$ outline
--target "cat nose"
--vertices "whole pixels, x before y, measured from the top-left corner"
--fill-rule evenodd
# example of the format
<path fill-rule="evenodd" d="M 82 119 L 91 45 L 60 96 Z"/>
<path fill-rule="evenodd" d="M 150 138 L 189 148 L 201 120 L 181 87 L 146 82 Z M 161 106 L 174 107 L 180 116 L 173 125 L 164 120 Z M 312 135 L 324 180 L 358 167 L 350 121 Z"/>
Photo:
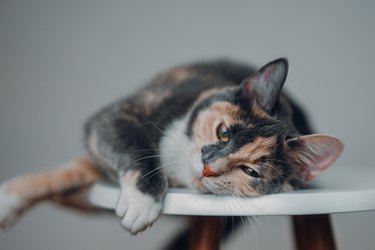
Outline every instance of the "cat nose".
<path fill-rule="evenodd" d="M 203 176 L 206 177 L 214 176 L 218 176 L 218 174 L 214 171 L 212 169 L 208 164 L 204 164 Z"/>

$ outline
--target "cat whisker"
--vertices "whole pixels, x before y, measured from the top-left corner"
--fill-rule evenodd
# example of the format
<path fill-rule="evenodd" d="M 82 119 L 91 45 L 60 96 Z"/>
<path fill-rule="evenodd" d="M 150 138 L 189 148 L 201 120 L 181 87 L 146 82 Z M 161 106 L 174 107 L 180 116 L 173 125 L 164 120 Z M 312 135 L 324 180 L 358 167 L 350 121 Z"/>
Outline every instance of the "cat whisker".
<path fill-rule="evenodd" d="M 140 181 L 144 182 L 148 181 L 151 178 L 156 175 L 163 170 L 166 171 L 170 169 L 176 168 L 175 167 L 174 165 L 177 163 L 186 162 L 186 160 L 180 160 L 178 161 L 170 162 L 159 166 L 156 168 L 150 171 L 146 174 L 142 176 L 137 180 Z M 170 174 L 166 173 L 166 177 L 167 176 Z M 173 166 L 170 166 L 171 165 Z M 145 178 L 147 179 L 144 179 Z"/>
<path fill-rule="evenodd" d="M 255 226 L 252 219 L 254 217 L 246 216 L 250 224 L 250 228 L 251 227 L 254 234 L 255 240 L 255 249 L 260 249 L 260 247 L 258 235 L 256 231 Z"/>
<path fill-rule="evenodd" d="M 281 177 L 282 177 L 283 181 L 283 183 L 286 183 L 287 181 L 284 176 L 282 172 L 278 169 L 276 168 L 278 167 L 276 167 L 271 164 L 268 165 L 279 174 L 277 175 Z"/>
<path fill-rule="evenodd" d="M 147 117 L 143 117 L 146 121 L 157 129 L 164 135 L 166 135 L 166 131 L 161 128 L 158 126 L 162 126 L 165 128 L 163 129 L 167 129 L 168 128 L 164 125 L 160 123 L 153 121 L 149 120 Z M 186 144 L 186 141 L 175 133 L 170 134 L 172 135 L 174 139 L 178 139 L 179 141 L 180 142 L 186 145 L 187 146 L 189 146 L 187 142 Z"/>
<path fill-rule="evenodd" d="M 244 216 L 239 216 L 242 223 L 244 229 L 246 233 L 246 235 L 249 235 L 249 233 L 244 220 L 243 217 Z M 246 246 L 250 245 L 250 243 L 248 237 L 246 237 L 246 243 L 245 241 L 246 245 Z M 246 248 L 245 246 L 244 250 Z"/>
<path fill-rule="evenodd" d="M 287 183 L 287 181 L 284 176 L 282 172 L 274 166 L 273 165 L 269 163 L 265 163 L 265 167 L 268 167 L 274 170 L 277 174 L 277 176 L 282 178 L 282 182 L 279 184 L 283 184 Z M 274 181 L 274 177 L 276 176 L 270 174 L 266 172 L 263 176 L 264 177 L 270 182 Z M 275 191 L 271 189 L 270 190 L 270 186 L 265 186 L 267 193 L 271 193 Z"/>
<path fill-rule="evenodd" d="M 246 216 L 239 216 L 242 223 L 244 229 L 246 233 L 246 235 L 250 235 L 250 234 L 243 218 L 244 217 L 249 218 Z M 238 201 L 238 197 L 234 196 L 235 200 L 234 198 L 234 205 L 238 206 L 240 209 L 242 206 L 242 204 Z M 244 249 L 248 247 L 250 244 L 249 239 L 250 238 L 246 237 L 246 247 Z"/>
<path fill-rule="evenodd" d="M 280 231 L 273 228 L 269 225 L 261 220 L 259 217 L 260 216 L 253 216 L 252 218 L 262 225 L 267 229 L 271 231 L 280 235 L 286 235 Z"/>
<path fill-rule="evenodd" d="M 147 181 L 151 178 L 159 173 L 163 172 L 167 174 L 165 175 L 168 176 L 168 170 L 172 170 L 174 167 L 173 165 L 176 163 L 167 163 L 169 164 L 164 164 L 150 171 L 146 174 L 139 178 L 138 181 L 146 182 Z M 168 166 L 171 165 L 173 166 Z"/>
<path fill-rule="evenodd" d="M 183 138 L 177 134 L 177 133 L 172 130 L 169 130 L 170 135 L 173 140 L 176 140 L 177 144 L 179 142 L 186 146 L 188 149 L 193 147 L 194 148 L 199 148 L 199 147 L 195 140 L 190 140 L 192 141 L 187 142 L 185 138 Z M 165 136 L 168 134 L 164 131 L 169 128 L 163 124 L 159 122 L 152 121 L 148 118 L 143 115 L 142 116 L 146 121 L 157 129 Z M 161 128 L 162 126 L 163 128 L 163 129 Z M 190 128 L 189 130 L 191 130 Z M 189 144 L 190 142 L 190 146 Z"/>
<path fill-rule="evenodd" d="M 255 240 L 255 245 L 256 245 L 255 249 L 260 249 L 260 246 L 258 236 L 256 231 L 255 226 L 253 223 L 252 218 L 253 220 L 254 216 L 250 216 L 246 215 L 248 216 L 243 216 L 249 221 L 250 225 L 251 228 L 254 234 Z M 239 200 L 238 199 L 234 199 L 234 200 L 240 208 L 245 208 L 246 211 L 246 209 L 245 205 Z M 248 235 L 249 233 L 246 229 L 247 233 Z M 247 240 L 248 242 L 248 237 Z M 242 216 L 241 217 L 242 219 Z"/>
<path fill-rule="evenodd" d="M 228 231 L 230 231 L 230 235 L 226 237 L 228 238 L 232 238 L 235 232 L 237 226 L 235 225 L 239 223 L 235 218 L 235 217 L 240 218 L 240 216 L 239 216 L 230 215 L 225 217 L 225 224 L 226 222 L 225 228 L 229 227 L 228 226 L 228 220 L 232 221 L 230 226 L 232 228 Z M 224 207 L 226 214 L 232 214 L 233 208 L 231 205 L 232 204 L 224 204 Z M 231 194 L 229 195 L 232 197 L 237 198 L 237 197 Z M 246 245 L 248 245 L 247 243 Z"/>
<path fill-rule="evenodd" d="M 271 158 L 268 160 L 281 163 L 286 164 L 290 165 L 289 164 L 289 163 L 283 160 L 278 159 L 274 158 Z"/>
<path fill-rule="evenodd" d="M 140 152 L 155 151 L 159 151 L 159 149 L 139 149 L 137 150 L 132 150 L 132 152 Z"/>
<path fill-rule="evenodd" d="M 165 154 L 154 154 L 156 155 L 151 155 L 139 158 L 127 164 L 128 167 L 140 161 L 152 158 L 159 158 L 165 156 L 171 156 L 187 158 L 188 160 L 188 156 L 186 155 L 181 155 Z"/>
<path fill-rule="evenodd" d="M 280 231 L 276 229 L 271 227 L 271 226 L 264 222 L 257 216 L 247 216 L 249 221 L 253 226 L 254 232 L 256 239 L 257 248 L 261 247 L 260 246 L 258 239 L 257 234 L 255 230 L 255 226 L 253 225 L 252 220 L 256 221 L 257 222 L 263 226 L 267 229 L 271 231 L 280 235 L 286 235 Z M 238 205 L 239 205 L 243 207 L 245 205 L 239 202 L 238 201 Z M 252 218 L 249 218 L 250 217 Z"/>

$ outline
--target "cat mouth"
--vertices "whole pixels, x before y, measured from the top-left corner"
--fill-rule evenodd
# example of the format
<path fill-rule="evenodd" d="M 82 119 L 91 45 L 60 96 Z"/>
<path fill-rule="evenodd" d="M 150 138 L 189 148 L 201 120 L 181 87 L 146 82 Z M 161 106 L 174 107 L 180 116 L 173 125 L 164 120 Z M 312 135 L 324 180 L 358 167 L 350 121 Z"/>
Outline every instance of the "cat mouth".
<path fill-rule="evenodd" d="M 199 192 L 204 193 L 213 193 L 210 189 L 209 181 L 208 180 L 217 176 L 219 175 L 207 164 L 203 164 L 200 160 L 201 156 L 192 158 L 196 161 L 191 165 L 192 183 L 193 185 Z"/>
<path fill-rule="evenodd" d="M 218 188 L 215 182 L 216 181 L 213 181 L 212 177 L 202 177 L 200 178 L 195 180 L 194 183 L 195 188 L 200 192 L 204 194 L 224 195 L 232 194 L 231 193 L 231 192 L 226 191 L 221 188 Z"/>
<path fill-rule="evenodd" d="M 222 193 L 218 191 L 215 184 L 216 182 L 216 177 L 220 175 L 216 174 L 212 174 L 210 171 L 208 175 L 207 172 L 208 170 L 204 171 L 202 171 L 202 173 L 200 177 L 193 177 L 193 181 L 192 182 L 194 186 L 199 192 L 207 194 L 220 194 Z"/>

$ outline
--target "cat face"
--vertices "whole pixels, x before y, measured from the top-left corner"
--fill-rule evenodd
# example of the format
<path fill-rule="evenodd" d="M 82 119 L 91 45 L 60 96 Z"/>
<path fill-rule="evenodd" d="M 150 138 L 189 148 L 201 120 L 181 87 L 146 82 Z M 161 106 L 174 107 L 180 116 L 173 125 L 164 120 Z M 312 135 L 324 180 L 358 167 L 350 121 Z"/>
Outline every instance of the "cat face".
<path fill-rule="evenodd" d="M 256 74 L 244 80 L 238 88 L 223 89 L 209 96 L 200 102 L 193 113 L 189 127 L 189 135 L 194 145 L 192 171 L 195 175 L 193 183 L 199 190 L 216 194 L 227 194 L 241 196 L 251 196 L 279 192 L 297 187 L 301 183 L 314 177 L 333 163 L 342 150 L 342 143 L 336 138 L 325 135 L 319 135 L 299 136 L 291 121 L 291 111 L 287 104 L 280 95 L 287 73 L 287 61 L 282 58 L 266 65 Z"/>
<path fill-rule="evenodd" d="M 285 162 L 283 153 L 284 139 L 287 130 L 282 122 L 278 122 L 259 110 L 255 112 L 246 112 L 236 105 L 227 101 L 217 101 L 198 114 L 192 128 L 192 139 L 195 143 L 195 158 L 201 160 L 195 163 L 196 172 L 201 173 L 194 182 L 199 189 L 217 194 L 232 194 L 242 196 L 252 196 L 260 194 L 277 192 L 283 189 L 290 189 L 290 185 L 285 178 L 289 178 L 290 171 L 279 162 Z"/>

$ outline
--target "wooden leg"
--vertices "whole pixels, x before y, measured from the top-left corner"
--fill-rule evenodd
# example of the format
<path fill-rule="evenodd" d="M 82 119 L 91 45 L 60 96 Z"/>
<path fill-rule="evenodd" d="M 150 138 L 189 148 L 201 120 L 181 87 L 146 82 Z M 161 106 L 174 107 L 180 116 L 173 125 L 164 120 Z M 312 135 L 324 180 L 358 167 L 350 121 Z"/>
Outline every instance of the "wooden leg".
<path fill-rule="evenodd" d="M 215 216 L 207 217 L 202 216 L 200 217 L 193 217 L 191 220 L 191 240 L 190 244 L 191 250 L 219 250 L 224 227 L 224 223 L 225 217 L 213 217 Z"/>
<path fill-rule="evenodd" d="M 335 243 L 334 237 L 330 221 L 330 217 L 327 213 L 322 215 L 303 215 L 293 216 L 293 221 L 295 241 L 296 249 L 301 250 L 333 250 L 337 249 Z"/>

